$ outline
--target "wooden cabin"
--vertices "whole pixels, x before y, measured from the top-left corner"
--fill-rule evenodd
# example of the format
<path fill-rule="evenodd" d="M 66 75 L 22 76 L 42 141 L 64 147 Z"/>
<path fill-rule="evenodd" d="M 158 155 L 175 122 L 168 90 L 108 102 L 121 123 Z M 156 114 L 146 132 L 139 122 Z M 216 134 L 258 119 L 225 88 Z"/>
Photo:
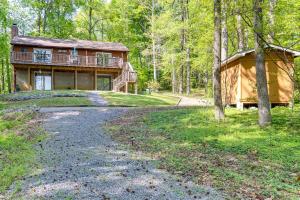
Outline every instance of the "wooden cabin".
<path fill-rule="evenodd" d="M 241 109 L 245 106 L 257 105 L 256 71 L 255 64 L 256 66 L 255 53 L 254 49 L 252 49 L 247 51 L 239 52 L 223 61 L 221 65 L 221 74 L 222 96 L 223 103 L 226 105 L 234 105 Z M 294 85 L 291 77 L 293 76 L 294 68 L 294 58 L 300 56 L 300 52 L 274 45 L 269 45 L 265 50 L 265 64 L 268 88 L 270 103 L 273 105 L 286 105 L 290 103 L 292 99 L 294 90 Z"/>
<path fill-rule="evenodd" d="M 12 30 L 12 38 L 11 43 L 12 47 L 11 58 L 11 64 L 13 65 L 14 79 L 14 87 L 15 91 L 33 90 L 57 90 L 64 89 L 87 90 L 111 90 L 128 92 L 130 86 L 137 91 L 137 75 L 133 68 L 128 61 L 128 48 L 122 44 L 118 43 L 89 41 L 85 40 L 73 40 L 53 39 L 37 37 L 18 36 L 18 26 L 13 25 Z"/>

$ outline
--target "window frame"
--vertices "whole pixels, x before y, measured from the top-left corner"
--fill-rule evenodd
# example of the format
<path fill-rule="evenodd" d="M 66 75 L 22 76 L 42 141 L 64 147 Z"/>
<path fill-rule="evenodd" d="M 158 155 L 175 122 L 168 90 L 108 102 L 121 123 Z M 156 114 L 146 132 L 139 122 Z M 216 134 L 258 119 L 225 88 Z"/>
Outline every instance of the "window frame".
<path fill-rule="evenodd" d="M 33 51 L 33 61 L 37 63 L 52 63 L 52 59 L 53 51 L 52 49 L 42 48 L 34 48 Z M 40 51 L 44 50 L 46 52 L 50 52 L 48 53 L 50 54 L 46 53 L 44 55 L 42 54 L 39 55 L 42 55 L 42 57 L 44 56 L 44 58 L 40 60 L 38 60 L 37 55 L 40 53 L 37 53 L 35 52 L 40 50 Z M 45 55 L 49 55 L 49 57 L 48 59 Z"/>

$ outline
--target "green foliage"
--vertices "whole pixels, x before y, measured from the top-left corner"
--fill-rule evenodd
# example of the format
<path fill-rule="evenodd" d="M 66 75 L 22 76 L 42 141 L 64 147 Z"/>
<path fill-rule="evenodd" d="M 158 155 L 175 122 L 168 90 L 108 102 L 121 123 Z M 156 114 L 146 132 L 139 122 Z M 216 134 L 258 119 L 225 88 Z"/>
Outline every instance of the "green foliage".
<path fill-rule="evenodd" d="M 63 38 L 74 38 L 118 42 L 124 43 L 130 50 L 130 61 L 139 75 L 139 88 L 145 89 L 148 81 L 152 80 L 153 75 L 152 50 L 152 43 L 154 39 L 156 59 L 158 70 L 158 79 L 163 89 L 170 89 L 172 72 L 175 71 L 178 85 L 180 71 L 180 67 L 184 66 L 183 80 L 186 78 L 186 48 L 190 48 L 191 74 L 192 87 L 211 87 L 210 81 L 213 58 L 212 54 L 213 30 L 213 1 L 207 0 L 188 1 L 170 0 L 154 0 L 154 8 L 152 8 L 152 0 L 133 0 L 129 1 L 119 0 L 106 1 L 102 0 L 65 0 L 57 1 L 35 0 L 15 0 L 11 1 L 1 0 L 0 21 L 0 59 L 8 57 L 9 47 L 9 36 L 6 32 L 13 21 L 19 24 L 20 32 L 24 34 Z M 298 41 L 300 30 L 300 3 L 296 0 L 289 1 L 277 1 L 274 12 L 275 16 L 275 27 L 269 23 L 269 1 L 265 1 L 263 5 L 264 17 L 264 30 L 265 36 L 271 31 L 275 32 L 274 43 L 295 49 L 300 49 L 300 45 Z M 221 3 L 226 6 L 226 13 L 222 13 L 225 18 L 229 37 L 228 47 L 230 56 L 238 50 L 237 21 L 237 10 L 240 10 L 242 17 L 242 27 L 245 49 L 254 47 L 253 22 L 253 16 L 252 1 L 231 1 L 225 0 Z M 181 49 L 181 40 L 182 30 L 185 30 L 186 38 L 186 47 Z M 182 5 L 188 10 L 188 20 L 182 21 Z M 182 82 L 185 88 L 186 79 Z M 152 23 L 152 9 L 154 14 Z M 300 62 L 296 60 L 296 67 Z M 209 79 L 203 81 L 204 76 Z"/>
<path fill-rule="evenodd" d="M 196 182 L 213 185 L 230 195 L 229 199 L 239 199 L 246 198 L 255 199 L 259 196 L 264 198 L 283 199 L 297 199 L 297 194 L 300 184 L 297 180 L 300 160 L 300 137 L 299 133 L 300 123 L 299 113 L 300 108 L 298 104 L 293 112 L 288 108 L 279 107 L 272 109 L 273 126 L 262 129 L 256 124 L 257 110 L 238 111 L 234 109 L 228 109 L 225 122 L 218 123 L 214 119 L 214 113 L 212 108 L 203 108 L 183 109 L 155 112 L 135 114 L 132 120 L 125 115 L 126 124 L 118 122 L 116 124 L 112 123 L 113 129 L 112 133 L 115 138 L 126 143 L 133 137 L 136 143 L 135 147 L 160 159 L 161 167 L 185 176 L 192 177 Z"/>
<path fill-rule="evenodd" d="M 38 129 L 38 127 L 33 128 L 29 129 L 25 123 L 33 117 L 32 113 L 28 112 L 22 112 L 20 113 L 12 113 L 3 115 L 0 115 L 0 180 L 0 193 L 4 192 L 11 184 L 14 180 L 19 180 L 27 173 L 32 170 L 35 164 L 35 159 L 34 161 L 35 154 L 33 144 L 40 140 L 44 137 Z"/>
<path fill-rule="evenodd" d="M 159 82 L 155 81 L 151 81 L 147 82 L 147 88 L 151 90 L 152 91 L 158 91 L 160 89 L 160 85 Z"/>

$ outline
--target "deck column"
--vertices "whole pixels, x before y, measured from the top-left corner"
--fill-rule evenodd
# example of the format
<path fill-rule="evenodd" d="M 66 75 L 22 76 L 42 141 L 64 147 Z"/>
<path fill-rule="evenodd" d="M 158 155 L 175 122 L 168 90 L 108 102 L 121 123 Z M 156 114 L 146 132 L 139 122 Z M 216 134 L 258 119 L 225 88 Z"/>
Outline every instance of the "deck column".
<path fill-rule="evenodd" d="M 14 85 L 13 90 L 15 93 L 16 91 L 16 69 L 13 65 L 13 87 Z"/>
<path fill-rule="evenodd" d="M 32 90 L 31 83 L 31 74 L 30 73 L 31 69 L 32 68 L 28 67 L 27 77 L 28 76 L 27 78 L 28 82 L 29 90 Z"/>
<path fill-rule="evenodd" d="M 97 70 L 95 70 L 94 79 L 94 90 L 97 90 Z"/>
<path fill-rule="evenodd" d="M 51 90 L 54 90 L 54 70 L 52 66 L 51 73 Z"/>
<path fill-rule="evenodd" d="M 134 83 L 135 91 L 136 96 L 138 93 L 138 86 L 137 82 Z"/>
<path fill-rule="evenodd" d="M 77 75 L 77 69 L 75 69 L 75 76 L 74 80 L 75 78 L 74 82 L 75 86 L 75 90 L 77 90 L 78 86 Z"/>
<path fill-rule="evenodd" d="M 125 87 L 125 92 L 127 95 L 128 91 L 128 82 L 126 80 Z"/>

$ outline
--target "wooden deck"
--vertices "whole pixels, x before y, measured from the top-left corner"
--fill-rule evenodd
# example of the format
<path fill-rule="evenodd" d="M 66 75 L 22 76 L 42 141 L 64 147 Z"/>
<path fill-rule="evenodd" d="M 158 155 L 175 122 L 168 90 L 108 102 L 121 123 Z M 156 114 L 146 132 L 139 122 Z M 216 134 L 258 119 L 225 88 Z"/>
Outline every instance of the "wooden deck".
<path fill-rule="evenodd" d="M 28 65 L 29 64 L 33 65 L 56 66 L 67 66 L 80 67 L 107 68 L 119 68 L 119 69 L 123 68 L 124 63 L 122 58 L 115 57 L 109 58 L 109 59 L 105 61 L 101 61 L 98 57 L 94 56 L 81 56 L 79 55 L 75 57 L 70 56 L 72 55 L 60 54 L 49 54 L 37 55 L 31 52 L 17 52 L 13 51 L 12 53 L 11 51 L 11 63 L 14 64 L 24 64 Z"/>

